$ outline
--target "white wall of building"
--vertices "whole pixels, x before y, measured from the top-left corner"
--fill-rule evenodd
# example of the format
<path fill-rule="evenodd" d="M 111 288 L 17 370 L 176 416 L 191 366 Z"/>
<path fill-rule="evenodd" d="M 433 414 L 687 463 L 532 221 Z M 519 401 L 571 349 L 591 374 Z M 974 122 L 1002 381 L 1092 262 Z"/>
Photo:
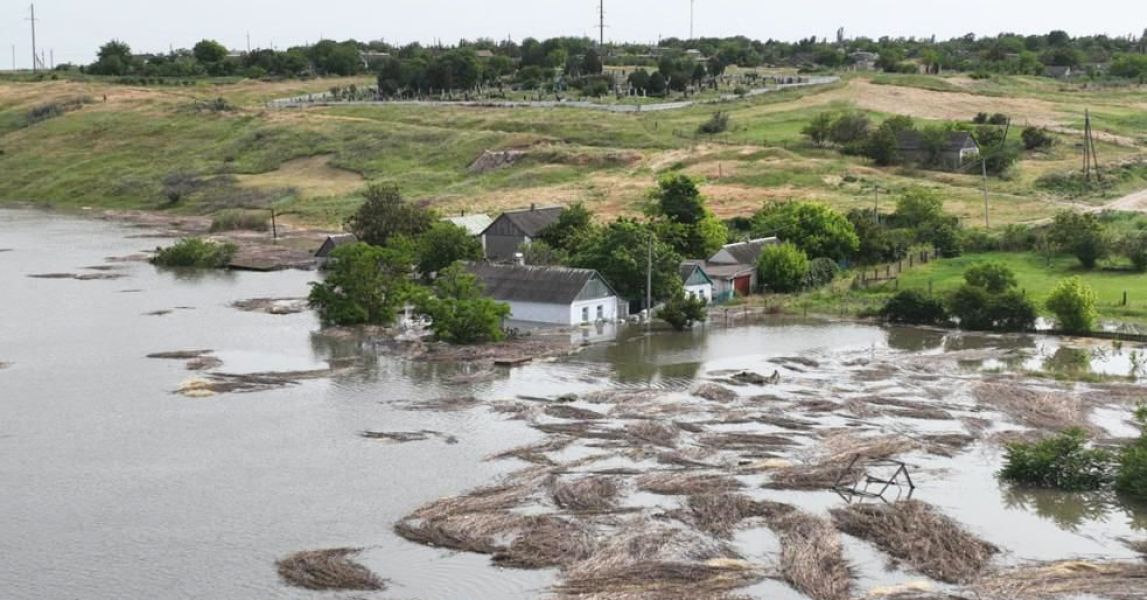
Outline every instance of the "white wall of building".
<path fill-rule="evenodd" d="M 618 306 L 617 297 L 611 297 L 575 302 L 570 307 L 568 324 L 576 325 L 584 322 L 593 323 L 600 321 L 615 321 L 619 318 L 617 312 Z"/>
<path fill-rule="evenodd" d="M 517 321 L 552 324 L 566 326 L 575 325 L 583 324 L 583 308 L 588 318 L 588 323 L 594 323 L 600 320 L 610 322 L 618 320 L 618 301 L 615 296 L 600 299 L 577 302 L 569 305 L 557 304 L 522 302 L 508 302 L 511 310 L 510 320 Z M 598 306 L 601 310 L 599 318 Z"/>
<path fill-rule="evenodd" d="M 684 289 L 687 296 L 696 296 L 703 297 L 707 303 L 712 302 L 713 296 L 713 285 L 707 284 L 690 285 L 686 285 Z"/>

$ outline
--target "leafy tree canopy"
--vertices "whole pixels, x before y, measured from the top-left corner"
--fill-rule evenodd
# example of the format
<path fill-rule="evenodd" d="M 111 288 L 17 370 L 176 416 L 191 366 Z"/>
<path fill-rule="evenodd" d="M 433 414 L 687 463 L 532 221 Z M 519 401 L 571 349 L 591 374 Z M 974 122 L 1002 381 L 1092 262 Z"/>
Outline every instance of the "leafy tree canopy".
<path fill-rule="evenodd" d="M 395 184 L 371 184 L 364 194 L 365 201 L 353 215 L 346 222 L 347 229 L 356 235 L 360 241 L 377 246 L 386 246 L 393 236 L 404 236 L 415 238 L 429 230 L 436 220 L 436 215 L 428 209 L 404 200 Z"/>
<path fill-rule="evenodd" d="M 858 251 L 860 243 L 853 225 L 842 215 L 821 203 L 791 202 L 767 204 L 752 217 L 752 232 L 755 237 L 777 236 L 784 242 L 790 242 L 812 257 L 826 257 L 838 260 L 847 259 Z"/>

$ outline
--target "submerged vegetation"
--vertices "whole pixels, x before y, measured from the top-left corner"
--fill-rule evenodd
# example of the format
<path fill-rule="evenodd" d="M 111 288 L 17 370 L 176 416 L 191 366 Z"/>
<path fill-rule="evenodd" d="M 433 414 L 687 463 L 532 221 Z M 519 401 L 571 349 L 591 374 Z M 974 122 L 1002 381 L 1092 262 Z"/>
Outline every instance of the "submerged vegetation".
<path fill-rule="evenodd" d="M 156 254 L 149 260 L 152 264 L 165 267 L 220 268 L 227 266 L 231 261 L 238 247 L 234 244 L 227 242 L 218 242 L 196 238 L 184 238 L 172 246 L 156 249 Z"/>

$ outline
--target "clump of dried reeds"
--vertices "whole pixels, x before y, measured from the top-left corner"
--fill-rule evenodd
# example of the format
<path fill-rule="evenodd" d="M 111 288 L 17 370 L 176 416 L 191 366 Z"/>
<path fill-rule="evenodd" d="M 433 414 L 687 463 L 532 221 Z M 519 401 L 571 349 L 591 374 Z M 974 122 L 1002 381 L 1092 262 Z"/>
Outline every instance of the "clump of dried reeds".
<path fill-rule="evenodd" d="M 1094 428 L 1088 421 L 1085 408 L 1079 397 L 1073 394 L 1035 390 L 1012 384 L 1000 383 L 984 383 L 974 388 L 973 393 L 979 403 L 999 410 L 1014 418 L 1021 423 L 1037 429 L 1059 431 L 1071 427 Z"/>
<path fill-rule="evenodd" d="M 816 600 L 847 600 L 850 596 L 852 581 L 851 571 L 844 557 L 840 535 L 826 519 L 791 509 L 772 521 L 771 525 L 780 537 L 781 547 L 780 569 L 782 577 L 797 590 Z"/>
<path fill-rule="evenodd" d="M 797 445 L 789 436 L 778 434 L 763 434 L 740 432 L 723 432 L 706 435 L 700 441 L 703 445 L 713 448 L 738 451 L 766 452 L 772 450 L 782 450 Z"/>
<path fill-rule="evenodd" d="M 637 478 L 636 483 L 638 490 L 663 495 L 691 495 L 711 493 L 734 490 L 744 487 L 740 481 L 730 476 L 714 474 L 701 474 L 676 471 L 670 472 L 648 474 Z"/>
<path fill-rule="evenodd" d="M 560 436 L 562 437 L 553 437 L 538 443 L 519 446 L 487 457 L 486 460 L 501 460 L 509 458 L 515 458 L 535 464 L 544 465 L 555 465 L 554 461 L 545 455 L 546 453 L 559 451 L 567 447 L 575 440 L 571 437 Z"/>
<path fill-rule="evenodd" d="M 614 509 L 617 505 L 620 488 L 616 479 L 611 477 L 592 476 L 570 481 L 564 481 L 556 479 L 550 481 L 550 495 L 556 505 L 565 510 L 580 512 L 604 512 Z"/>
<path fill-rule="evenodd" d="M 676 426 L 659 422 L 645 420 L 647 421 L 639 421 L 626 425 L 625 430 L 626 436 L 631 440 L 637 443 L 643 443 L 663 447 L 671 448 L 676 447 L 680 431 Z"/>
<path fill-rule="evenodd" d="M 592 392 L 583 396 L 582 400 L 594 404 L 626 404 L 638 402 L 645 402 L 656 399 L 662 395 L 661 390 L 647 389 L 608 389 Z"/>
<path fill-rule="evenodd" d="M 549 515 L 532 516 L 522 527 L 521 531 L 505 549 L 494 554 L 493 560 L 497 565 L 510 568 L 537 569 L 562 566 L 588 558 L 592 553 L 594 546 L 592 532 L 582 523 Z"/>
<path fill-rule="evenodd" d="M 744 586 L 760 579 L 761 573 L 738 555 L 729 546 L 701 533 L 644 519 L 639 519 L 622 525 L 617 534 L 596 549 L 590 557 L 567 567 L 565 580 L 555 588 L 558 593 L 567 596 L 623 595 L 634 594 L 642 598 L 710 598 L 724 591 Z"/>
<path fill-rule="evenodd" d="M 693 390 L 692 394 L 703 399 L 715 402 L 727 403 L 736 400 L 738 396 L 733 390 L 714 383 L 704 383 Z"/>
<path fill-rule="evenodd" d="M 1140 600 L 1147 596 L 1147 563 L 1105 563 L 1078 561 L 1059 562 L 1029 565 L 992 574 L 978 581 L 972 588 L 979 597 L 1010 600 L 1042 600 L 1047 598 L 1083 596 L 1105 598 L 1111 600 Z"/>
<path fill-rule="evenodd" d="M 455 396 L 453 397 L 443 397 L 424 400 L 413 403 L 408 406 L 408 410 L 427 411 L 454 412 L 471 409 L 479 405 L 479 401 L 471 396 Z"/>
<path fill-rule="evenodd" d="M 840 433 L 825 438 L 819 455 L 804 463 L 779 468 L 771 473 L 770 481 L 764 486 L 775 489 L 810 490 L 829 488 L 839 480 L 853 480 L 863 473 L 863 461 L 859 461 L 848 470 L 853 456 L 859 456 L 865 459 L 885 459 L 919 447 L 919 442 L 902 435 L 874 436 L 862 436 L 849 433 Z"/>
<path fill-rule="evenodd" d="M 830 511 L 838 528 L 846 533 L 869 541 L 889 554 L 906 562 L 921 572 L 935 579 L 950 583 L 964 583 L 972 580 L 989 562 L 993 554 L 999 551 L 995 546 L 967 532 L 955 521 L 944 515 L 930 505 L 919 501 L 911 500 L 892 504 L 858 504 Z"/>
<path fill-rule="evenodd" d="M 544 413 L 551 417 L 563 419 L 590 420 L 598 420 L 605 417 L 601 413 L 591 410 L 572 406 L 564 404 L 553 404 L 545 407 Z"/>
<path fill-rule="evenodd" d="M 768 501 L 757 501 L 743 494 L 725 493 L 706 493 L 689 496 L 686 503 L 685 515 L 690 522 L 699 529 L 717 537 L 728 538 L 743 520 L 757 517 L 762 517 L 770 520 L 778 518 L 794 509 L 789 505 Z"/>
<path fill-rule="evenodd" d="M 428 546 L 482 554 L 493 554 L 506 549 L 505 541 L 522 528 L 529 517 L 502 511 L 494 512 L 473 513 L 420 519 L 406 519 L 396 524 L 394 530 L 400 536 L 410 541 Z"/>
<path fill-rule="evenodd" d="M 415 519 L 432 519 L 472 513 L 479 513 L 501 511 L 516 507 L 534 491 L 527 483 L 514 482 L 479 488 L 460 496 L 442 498 L 422 506 L 409 516 Z"/>
<path fill-rule="evenodd" d="M 313 590 L 385 590 L 385 582 L 366 567 L 352 560 L 351 557 L 360 552 L 359 548 L 337 548 L 331 549 L 299 552 L 286 557 L 276 562 L 277 569 L 281 578 L 290 585 Z"/>

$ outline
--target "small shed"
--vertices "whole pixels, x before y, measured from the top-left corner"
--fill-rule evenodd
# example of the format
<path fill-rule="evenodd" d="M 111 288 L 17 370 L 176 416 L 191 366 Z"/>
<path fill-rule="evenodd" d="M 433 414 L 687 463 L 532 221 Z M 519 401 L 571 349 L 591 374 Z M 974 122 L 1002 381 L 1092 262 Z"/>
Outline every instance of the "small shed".
<path fill-rule="evenodd" d="M 614 321 L 618 319 L 619 298 L 616 292 L 596 270 L 563 267 L 483 264 L 474 263 L 466 268 L 484 283 L 486 295 L 495 300 L 506 303 L 511 307 L 511 320 L 565 326 Z"/>
<path fill-rule="evenodd" d="M 339 247 L 355 243 L 358 241 L 357 236 L 349 234 L 340 234 L 328 236 L 319 249 L 315 252 L 314 256 L 321 262 L 327 261 L 334 250 Z"/>
<path fill-rule="evenodd" d="M 490 216 L 482 213 L 476 213 L 468 215 L 465 214 L 457 216 L 444 218 L 443 220 L 454 224 L 467 230 L 473 236 L 478 236 L 490 226 L 493 220 Z"/>
<path fill-rule="evenodd" d="M 532 205 L 527 209 L 504 212 L 487 227 L 481 234 L 485 256 L 491 260 L 507 260 L 513 258 L 523 244 L 528 244 L 534 239 L 547 227 L 557 221 L 564 208 L 559 206 L 539 208 Z"/>
<path fill-rule="evenodd" d="M 767 246 L 779 244 L 779 239 L 774 236 L 725 245 L 705 262 L 705 271 L 712 280 L 714 285 L 713 297 L 715 301 L 724 302 L 736 296 L 747 296 L 759 288 L 757 265 L 762 251 Z"/>
<path fill-rule="evenodd" d="M 706 272 L 702 261 L 685 261 L 680 266 L 679 272 L 686 296 L 703 298 L 707 304 L 713 302 L 714 282 Z"/>
<path fill-rule="evenodd" d="M 955 170 L 959 169 L 979 155 L 979 148 L 971 134 L 965 131 L 955 131 L 947 132 L 947 137 L 938 149 L 930 146 L 918 131 L 903 131 L 897 135 L 897 144 L 899 152 L 906 162 L 911 163 L 923 164 L 935 161 L 940 168 Z M 932 152 L 938 152 L 939 156 L 934 158 Z"/>

